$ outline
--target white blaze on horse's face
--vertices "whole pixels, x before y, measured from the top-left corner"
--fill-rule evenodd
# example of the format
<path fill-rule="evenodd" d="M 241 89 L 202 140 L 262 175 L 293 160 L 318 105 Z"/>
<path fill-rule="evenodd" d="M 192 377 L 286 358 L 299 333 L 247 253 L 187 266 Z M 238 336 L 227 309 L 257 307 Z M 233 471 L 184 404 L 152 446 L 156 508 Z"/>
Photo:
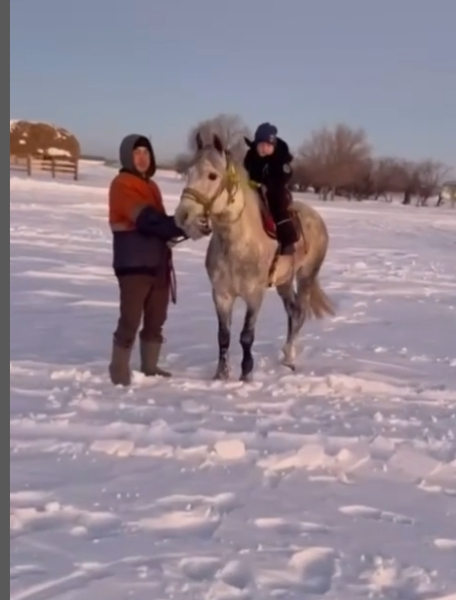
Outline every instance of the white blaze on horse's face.
<path fill-rule="evenodd" d="M 225 154 L 218 151 L 212 146 L 201 150 L 199 158 L 189 170 L 179 203 L 174 216 L 177 223 L 191 239 L 196 240 L 212 233 L 212 219 L 225 210 L 228 199 L 228 193 L 225 188 L 224 183 L 227 167 L 227 162 Z"/>

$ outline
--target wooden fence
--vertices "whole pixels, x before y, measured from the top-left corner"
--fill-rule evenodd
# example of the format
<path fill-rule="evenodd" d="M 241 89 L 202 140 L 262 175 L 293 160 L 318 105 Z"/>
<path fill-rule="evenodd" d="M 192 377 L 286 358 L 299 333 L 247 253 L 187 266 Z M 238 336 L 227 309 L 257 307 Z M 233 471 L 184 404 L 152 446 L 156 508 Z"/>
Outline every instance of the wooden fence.
<path fill-rule="evenodd" d="M 78 161 L 73 159 L 60 157 L 52 157 L 40 159 L 32 156 L 20 157 L 10 155 L 10 171 L 25 171 L 29 177 L 36 171 L 41 171 L 50 172 L 53 179 L 55 179 L 58 174 L 71 174 L 74 180 L 78 180 Z"/>

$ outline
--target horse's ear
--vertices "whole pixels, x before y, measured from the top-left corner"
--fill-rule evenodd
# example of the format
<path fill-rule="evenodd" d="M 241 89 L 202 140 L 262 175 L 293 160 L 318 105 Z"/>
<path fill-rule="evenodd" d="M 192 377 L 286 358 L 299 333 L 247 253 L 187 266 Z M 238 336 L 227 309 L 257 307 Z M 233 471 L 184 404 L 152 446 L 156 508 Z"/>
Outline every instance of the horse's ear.
<path fill-rule="evenodd" d="M 197 132 L 196 137 L 196 145 L 199 152 L 203 147 L 203 143 L 202 138 L 200 132 Z"/>
<path fill-rule="evenodd" d="M 220 138 L 217 134 L 214 134 L 213 137 L 213 144 L 216 150 L 221 154 L 225 153 L 224 152 L 224 149 L 223 144 Z"/>

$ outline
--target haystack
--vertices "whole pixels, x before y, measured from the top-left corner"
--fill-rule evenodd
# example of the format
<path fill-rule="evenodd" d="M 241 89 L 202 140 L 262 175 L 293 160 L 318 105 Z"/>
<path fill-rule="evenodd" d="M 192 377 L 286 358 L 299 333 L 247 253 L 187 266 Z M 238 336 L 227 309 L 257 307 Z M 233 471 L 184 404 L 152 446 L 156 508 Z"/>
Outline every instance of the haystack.
<path fill-rule="evenodd" d="M 64 158 L 77 161 L 80 156 L 80 144 L 76 137 L 64 128 L 51 124 L 43 122 L 31 122 L 23 120 L 10 121 L 10 156 L 24 157 L 29 156 L 39 159 L 44 158 Z"/>

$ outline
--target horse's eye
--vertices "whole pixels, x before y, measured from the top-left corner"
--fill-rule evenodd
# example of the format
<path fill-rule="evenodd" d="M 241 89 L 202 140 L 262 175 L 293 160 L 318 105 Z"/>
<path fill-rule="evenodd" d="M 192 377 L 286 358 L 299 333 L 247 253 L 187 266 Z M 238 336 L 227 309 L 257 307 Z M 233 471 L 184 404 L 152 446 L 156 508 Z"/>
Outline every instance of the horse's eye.
<path fill-rule="evenodd" d="M 215 181 L 217 178 L 217 174 L 212 172 L 208 174 L 208 177 L 211 181 Z"/>

